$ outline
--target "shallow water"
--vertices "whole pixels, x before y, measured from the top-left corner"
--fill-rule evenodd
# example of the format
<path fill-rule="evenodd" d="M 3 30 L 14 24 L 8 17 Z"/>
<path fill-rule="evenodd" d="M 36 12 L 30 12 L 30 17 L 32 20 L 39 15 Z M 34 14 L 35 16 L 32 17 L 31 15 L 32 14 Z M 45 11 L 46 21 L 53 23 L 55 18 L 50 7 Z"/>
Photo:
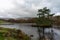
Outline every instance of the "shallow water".
<path fill-rule="evenodd" d="M 33 36 L 32 38 L 31 36 L 32 40 L 38 40 L 38 36 L 39 38 L 38 34 L 37 29 L 36 27 L 27 26 L 30 25 L 25 23 L 26 24 L 20 24 L 14 23 L 16 24 L 8 25 L 0 25 L 1 27 L 10 28 L 14 28 L 22 30 L 24 32 L 30 36 L 30 35 L 34 35 Z M 53 31 L 54 35 L 53 34 L 54 40 L 60 40 L 60 30 L 58 29 L 53 28 Z M 51 30 L 52 28 L 48 28 L 50 29 L 45 29 L 46 34 L 47 33 L 52 31 Z"/>
<path fill-rule="evenodd" d="M 37 28 L 35 27 L 28 26 L 27 24 L 14 24 L 10 25 L 0 25 L 1 27 L 10 28 L 14 28 L 22 30 L 24 32 L 30 36 L 31 35 L 32 35 L 34 36 L 30 38 L 32 38 L 32 40 L 37 40 L 38 38 Z"/>

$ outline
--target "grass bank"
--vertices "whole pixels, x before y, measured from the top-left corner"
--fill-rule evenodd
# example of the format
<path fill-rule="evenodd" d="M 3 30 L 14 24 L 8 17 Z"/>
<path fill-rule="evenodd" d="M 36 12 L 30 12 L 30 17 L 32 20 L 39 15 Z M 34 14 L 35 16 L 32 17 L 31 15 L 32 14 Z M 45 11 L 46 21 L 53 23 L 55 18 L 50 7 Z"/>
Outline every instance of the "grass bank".
<path fill-rule="evenodd" d="M 13 29 L 5 28 L 0 27 L 0 40 L 30 40 L 30 37 L 20 30 Z"/>

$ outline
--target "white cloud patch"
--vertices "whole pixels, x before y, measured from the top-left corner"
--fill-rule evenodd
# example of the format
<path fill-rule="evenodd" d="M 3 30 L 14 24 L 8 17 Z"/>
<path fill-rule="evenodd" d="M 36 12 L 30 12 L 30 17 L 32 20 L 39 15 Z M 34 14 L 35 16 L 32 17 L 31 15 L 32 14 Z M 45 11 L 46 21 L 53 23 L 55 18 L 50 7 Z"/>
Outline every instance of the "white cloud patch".
<path fill-rule="evenodd" d="M 36 17 L 37 16 L 36 13 L 37 15 L 37 10 L 40 8 L 47 7 L 51 9 L 54 14 L 54 12 L 58 14 L 60 13 L 60 1 L 58 0 L 0 0 L 0 17 L 4 18 L 2 17 L 8 18 L 12 18 L 25 17 Z"/>
<path fill-rule="evenodd" d="M 14 6 L 12 2 L 12 0 L 0 0 L 0 10 L 3 10 L 1 11 L 9 9 L 14 8 Z"/>

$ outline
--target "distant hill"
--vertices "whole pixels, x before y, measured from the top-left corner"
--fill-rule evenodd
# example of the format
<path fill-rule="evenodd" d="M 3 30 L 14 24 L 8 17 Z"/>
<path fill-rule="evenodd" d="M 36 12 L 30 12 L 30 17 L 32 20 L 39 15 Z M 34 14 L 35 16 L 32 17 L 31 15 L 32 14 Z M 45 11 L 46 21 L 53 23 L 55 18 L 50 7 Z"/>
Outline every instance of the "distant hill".
<path fill-rule="evenodd" d="M 6 21 L 7 22 L 18 23 L 35 23 L 37 18 L 38 17 L 25 17 L 21 18 L 15 18 L 17 19 L 13 18 L 0 18 L 0 20 Z M 54 21 L 53 24 L 58 25 L 60 25 L 60 16 L 53 16 L 55 17 L 49 19 L 52 19 Z"/>

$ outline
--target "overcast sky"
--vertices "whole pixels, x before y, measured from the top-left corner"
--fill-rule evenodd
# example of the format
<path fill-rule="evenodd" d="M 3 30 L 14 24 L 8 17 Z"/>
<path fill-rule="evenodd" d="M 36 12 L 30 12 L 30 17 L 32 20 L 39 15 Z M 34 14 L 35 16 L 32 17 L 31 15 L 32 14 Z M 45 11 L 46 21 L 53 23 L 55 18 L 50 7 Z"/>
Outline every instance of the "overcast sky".
<path fill-rule="evenodd" d="M 47 8 L 51 9 L 52 13 L 56 13 L 56 15 L 60 15 L 60 0 L 0 0 L 0 18 L 16 18 L 21 17 L 19 18 L 24 17 L 36 17 L 37 15 L 36 14 L 38 13 L 37 10 L 42 8 L 45 7 L 49 7 Z"/>

